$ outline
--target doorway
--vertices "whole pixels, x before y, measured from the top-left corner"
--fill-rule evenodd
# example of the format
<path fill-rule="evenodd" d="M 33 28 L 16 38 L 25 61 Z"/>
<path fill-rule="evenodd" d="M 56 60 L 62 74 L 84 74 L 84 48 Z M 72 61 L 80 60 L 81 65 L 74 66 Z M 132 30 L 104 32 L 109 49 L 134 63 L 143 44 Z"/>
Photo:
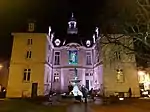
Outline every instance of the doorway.
<path fill-rule="evenodd" d="M 89 80 L 86 80 L 86 87 L 89 91 Z"/>
<path fill-rule="evenodd" d="M 38 83 L 32 83 L 32 90 L 31 97 L 36 97 L 37 95 Z"/>

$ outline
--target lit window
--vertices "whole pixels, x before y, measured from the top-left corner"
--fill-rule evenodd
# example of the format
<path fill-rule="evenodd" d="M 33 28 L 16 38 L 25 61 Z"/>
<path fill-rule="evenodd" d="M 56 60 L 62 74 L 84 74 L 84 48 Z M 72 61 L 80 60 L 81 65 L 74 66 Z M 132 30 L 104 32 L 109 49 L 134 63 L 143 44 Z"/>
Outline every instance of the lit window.
<path fill-rule="evenodd" d="M 59 74 L 58 73 L 54 73 L 54 82 L 59 82 Z"/>
<path fill-rule="evenodd" d="M 60 65 L 60 52 L 55 52 L 55 56 L 54 65 Z"/>
<path fill-rule="evenodd" d="M 119 51 L 116 51 L 115 54 L 115 56 L 117 60 L 121 60 L 121 55 Z"/>
<path fill-rule="evenodd" d="M 27 51 L 26 58 L 31 58 L 32 51 L 31 53 L 31 51 Z"/>
<path fill-rule="evenodd" d="M 78 53 L 77 55 L 77 50 L 70 50 L 69 53 L 69 64 L 77 64 L 78 62 L 78 58 L 77 57 Z"/>
<path fill-rule="evenodd" d="M 32 39 L 28 39 L 27 41 L 27 45 L 32 45 Z"/>
<path fill-rule="evenodd" d="M 92 53 L 88 52 L 86 54 L 86 64 L 88 65 L 92 65 L 91 54 Z"/>
<path fill-rule="evenodd" d="M 23 81 L 30 81 L 31 69 L 24 69 Z"/>
<path fill-rule="evenodd" d="M 123 83 L 124 81 L 124 75 L 122 70 L 118 69 L 117 72 L 117 82 L 119 83 Z"/>

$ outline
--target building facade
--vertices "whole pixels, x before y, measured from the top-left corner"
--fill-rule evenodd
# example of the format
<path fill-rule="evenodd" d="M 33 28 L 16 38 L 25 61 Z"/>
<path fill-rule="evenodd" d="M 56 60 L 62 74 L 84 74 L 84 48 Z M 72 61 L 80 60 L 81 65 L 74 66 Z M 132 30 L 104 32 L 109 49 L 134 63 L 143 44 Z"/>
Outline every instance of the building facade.
<path fill-rule="evenodd" d="M 8 79 L 9 73 L 9 61 L 7 60 L 0 60 L 0 91 L 1 93 L 1 89 L 4 87 L 5 89 L 7 86 Z"/>
<path fill-rule="evenodd" d="M 133 91 L 136 97 L 139 95 L 138 90 L 138 80 L 136 80 L 137 77 L 135 60 L 132 62 L 127 62 L 121 70 L 123 70 L 123 77 L 122 81 L 117 81 L 117 76 L 120 77 L 122 76 L 121 72 L 115 72 L 116 68 L 109 66 L 103 58 L 107 55 L 101 49 L 97 47 L 97 43 L 99 36 L 97 27 L 92 40 L 93 41 L 87 40 L 84 45 L 73 41 L 68 43 L 67 40 L 62 41 L 56 38 L 49 27 L 49 34 L 43 33 L 33 33 L 34 29 L 34 24 L 29 22 L 29 31 L 31 32 L 25 33 L 13 33 L 14 38 L 11 59 L 10 63 L 8 83 L 7 90 L 7 97 L 29 97 L 43 95 L 47 95 L 50 91 L 54 91 L 62 93 L 64 92 L 68 92 L 68 87 L 75 74 L 75 68 L 77 71 L 77 75 L 80 80 L 79 86 L 84 85 L 89 90 L 92 88 L 96 90 L 101 90 L 101 94 L 111 95 L 111 93 L 118 92 L 127 92 L 130 87 Z M 68 23 L 68 29 L 67 31 L 68 35 L 76 35 L 78 32 L 77 23 L 73 15 Z M 111 49 L 111 45 L 107 50 L 108 55 Z"/>
<path fill-rule="evenodd" d="M 132 52 L 128 49 L 127 49 L 121 45 L 111 44 L 109 44 L 103 48 L 102 52 L 103 64 L 103 86 L 104 84 L 103 90 L 106 96 L 109 96 L 115 94 L 113 93 L 125 92 L 123 93 L 128 93 L 129 89 L 130 87 L 132 92 L 132 97 L 140 97 L 139 83 L 138 76 L 137 66 L 136 63 L 135 54 L 129 52 Z M 127 45 L 130 44 L 130 47 L 133 48 L 133 44 L 131 38 L 122 34 L 110 34 L 110 37 L 113 38 L 117 38 L 119 42 L 123 43 L 123 45 Z M 122 38 L 119 38 L 120 36 Z M 105 40 L 105 37 L 104 38 Z"/>

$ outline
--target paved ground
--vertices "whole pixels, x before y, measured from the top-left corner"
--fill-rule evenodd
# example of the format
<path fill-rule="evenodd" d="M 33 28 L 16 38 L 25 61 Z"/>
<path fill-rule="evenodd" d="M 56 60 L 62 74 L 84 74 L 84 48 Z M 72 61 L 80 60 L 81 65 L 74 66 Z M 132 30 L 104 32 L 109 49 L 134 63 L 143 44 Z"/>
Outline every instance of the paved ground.
<path fill-rule="evenodd" d="M 67 110 L 67 112 L 93 112 L 90 107 L 91 106 L 81 103 L 75 103 L 71 105 L 70 105 Z"/>
<path fill-rule="evenodd" d="M 140 99 L 142 100 L 136 99 L 132 100 L 128 100 L 127 102 L 109 104 L 107 105 L 102 105 L 100 99 L 94 103 L 86 103 L 88 104 L 82 103 L 73 103 L 69 102 L 69 105 L 66 109 L 66 105 L 62 106 L 43 106 L 40 104 L 34 104 L 34 103 L 23 100 L 12 100 L 7 99 L 3 100 L 0 100 L 0 112 L 16 112 L 16 110 L 24 112 L 58 112 L 150 112 L 150 99 L 146 100 Z M 68 103 L 67 104 L 68 106 Z M 27 106 L 24 106 L 25 105 Z"/>
<path fill-rule="evenodd" d="M 123 103 L 116 103 L 107 105 L 93 104 L 88 103 L 88 104 L 75 103 L 69 106 L 67 110 L 67 112 L 150 112 L 150 100 L 134 100 L 132 101 L 131 99 L 131 101 Z"/>
<path fill-rule="evenodd" d="M 66 112 L 66 108 L 68 108 L 64 105 L 65 106 L 58 106 L 60 105 L 56 106 L 45 106 L 41 104 L 34 102 L 29 101 L 20 99 L 4 99 L 0 100 L 0 112 Z"/>

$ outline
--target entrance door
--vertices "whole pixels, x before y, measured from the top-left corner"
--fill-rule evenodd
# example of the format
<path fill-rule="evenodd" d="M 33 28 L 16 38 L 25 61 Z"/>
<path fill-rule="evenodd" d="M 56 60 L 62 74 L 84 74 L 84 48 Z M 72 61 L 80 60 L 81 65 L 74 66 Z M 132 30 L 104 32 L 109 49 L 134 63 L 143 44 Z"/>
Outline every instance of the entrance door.
<path fill-rule="evenodd" d="M 37 93 L 38 83 L 32 83 L 32 90 L 31 97 L 36 97 L 37 95 Z"/>
<path fill-rule="evenodd" d="M 86 80 L 86 87 L 89 91 L 89 80 Z"/>

